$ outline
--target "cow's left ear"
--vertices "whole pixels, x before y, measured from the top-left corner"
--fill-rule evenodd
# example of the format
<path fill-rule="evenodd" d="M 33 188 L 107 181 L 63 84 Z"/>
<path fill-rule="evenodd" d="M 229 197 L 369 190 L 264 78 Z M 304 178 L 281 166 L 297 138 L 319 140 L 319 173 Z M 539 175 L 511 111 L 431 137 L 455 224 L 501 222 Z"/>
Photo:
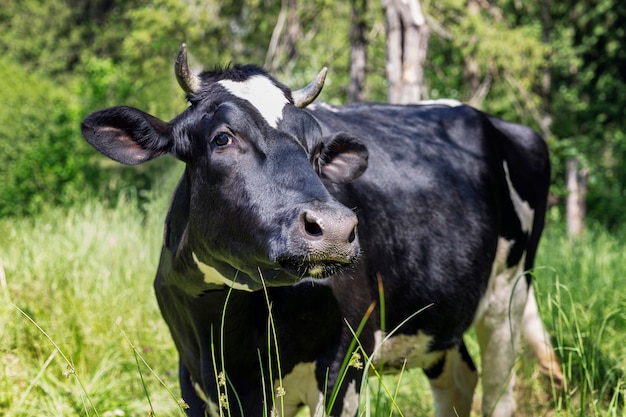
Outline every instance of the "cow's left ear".
<path fill-rule="evenodd" d="M 86 117 L 81 126 L 82 134 L 89 143 L 99 151 L 110 158 L 127 165 L 137 165 L 169 152 L 173 149 L 171 136 L 172 128 L 170 124 L 135 108 L 119 106 L 95 112 Z"/>
<path fill-rule="evenodd" d="M 339 133 L 334 136 L 329 138 L 324 138 L 316 150 L 313 159 L 316 170 L 321 177 L 335 183 L 346 183 L 354 180 L 363 174 L 368 165 L 368 152 L 366 147 L 357 139 L 345 133 Z"/>

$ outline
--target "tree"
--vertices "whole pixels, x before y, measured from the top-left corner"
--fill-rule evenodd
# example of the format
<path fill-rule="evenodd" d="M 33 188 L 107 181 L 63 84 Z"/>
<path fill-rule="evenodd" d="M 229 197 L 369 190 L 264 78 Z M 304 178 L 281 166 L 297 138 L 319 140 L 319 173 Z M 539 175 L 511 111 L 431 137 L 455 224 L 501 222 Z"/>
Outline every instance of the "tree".
<path fill-rule="evenodd" d="M 364 94 L 366 79 L 367 43 L 365 34 L 367 27 L 366 20 L 367 0 L 351 0 L 352 10 L 352 25 L 350 35 L 351 52 L 350 55 L 350 75 L 347 93 L 347 102 L 359 102 L 364 100 Z"/>
<path fill-rule="evenodd" d="M 53 130 L 65 131 L 70 142 L 80 141 L 77 122 L 88 111 L 117 104 L 133 105 L 168 119 L 186 107 L 183 96 L 172 75 L 172 64 L 181 42 L 187 41 L 193 70 L 227 65 L 232 62 L 265 64 L 275 77 L 293 88 L 307 84 L 325 65 L 330 69 L 321 99 L 336 104 L 362 100 L 412 102 L 422 98 L 455 98 L 503 118 L 529 125 L 544 134 L 552 150 L 554 191 L 565 203 L 567 159 L 576 158 L 580 170 L 588 170 L 586 215 L 611 227 L 626 223 L 626 131 L 622 122 L 626 99 L 626 49 L 621 46 L 626 36 L 626 3 L 619 0 L 595 0 L 591 2 L 539 0 L 526 1 L 446 0 L 425 3 L 418 0 L 384 0 L 381 7 L 368 7 L 367 0 L 338 1 L 334 0 L 284 0 L 280 2 L 261 0 L 155 0 L 149 4 L 135 0 L 98 0 L 87 2 L 76 0 L 0 0 L 0 52 L 4 60 L 28 75 L 42 91 L 31 92 L 43 102 L 60 102 L 54 123 L 43 119 L 37 131 L 44 137 Z M 6 141 L 25 145 L 10 134 L 23 131 L 16 117 L 5 117 Z M 78 181 L 81 174 L 68 163 L 67 172 L 57 174 L 71 183 L 70 172 Z M 7 84 L 5 94 L 19 94 Z M 55 98 L 45 96 L 55 89 Z M 8 96 L 6 103 L 19 102 Z"/>
<path fill-rule="evenodd" d="M 573 158 L 568 158 L 566 165 L 566 178 L 567 196 L 565 209 L 566 213 L 566 222 L 567 232 L 570 237 L 576 238 L 583 234 L 585 227 L 586 200 L 587 188 L 588 170 L 584 168 L 580 169 L 577 159 Z"/>
<path fill-rule="evenodd" d="M 554 148 L 560 158 L 559 177 L 565 178 L 564 166 L 567 159 L 576 158 L 583 169 L 588 169 L 587 216 L 611 227 L 626 223 L 626 212 L 623 207 L 626 196 L 626 129 L 623 122 L 623 110 L 626 106 L 626 50 L 622 47 L 626 36 L 626 4 L 618 0 L 599 0 L 595 2 L 578 2 L 569 0 L 564 2 L 555 2 L 552 11 L 553 26 L 552 35 L 553 54 L 552 65 L 552 93 L 551 98 L 554 132 L 559 142 Z"/>
<path fill-rule="evenodd" d="M 4 58 L 0 58 L 0 78 L 5 83 L 0 92 L 0 98 L 5 110 L 0 113 L 0 197 L 0 216 L 32 214 L 47 206 L 83 201 L 88 196 L 93 195 L 94 184 L 99 177 L 89 160 L 89 147 L 74 131 L 80 123 L 77 104 L 71 95 L 51 82 L 33 74 L 25 74 L 20 66 Z"/>
<path fill-rule="evenodd" d="M 423 96 L 424 64 L 428 47 L 428 42 L 430 31 L 418 0 L 383 0 L 383 5 L 387 26 L 387 60 L 386 71 L 389 84 L 388 99 L 390 103 L 404 104 L 418 102 Z"/>

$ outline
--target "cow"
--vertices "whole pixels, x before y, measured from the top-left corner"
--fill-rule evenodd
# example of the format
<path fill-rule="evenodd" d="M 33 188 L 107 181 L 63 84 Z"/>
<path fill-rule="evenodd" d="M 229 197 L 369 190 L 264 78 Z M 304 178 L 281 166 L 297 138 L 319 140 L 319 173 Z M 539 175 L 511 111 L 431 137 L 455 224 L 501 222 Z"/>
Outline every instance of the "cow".
<path fill-rule="evenodd" d="M 81 126 L 85 139 L 101 153 L 123 164 L 136 165 L 168 153 L 186 164 L 165 219 L 164 242 L 154 284 L 157 300 L 178 352 L 180 388 L 189 416 L 293 416 L 301 405 L 308 406 L 312 416 L 354 416 L 358 410 L 360 386 L 369 367 L 388 372 L 421 367 L 430 381 L 437 416 L 469 416 L 478 373 L 462 337 L 474 325 L 482 362 L 482 415 L 510 416 L 515 412 L 513 367 L 522 334 L 536 352 L 542 366 L 558 385 L 564 380 L 550 340 L 539 317 L 531 283 L 531 273 L 544 221 L 550 176 L 548 153 L 544 140 L 528 127 L 512 124 L 455 101 L 402 105 L 366 103 L 342 106 L 313 103 L 324 83 L 325 68 L 310 85 L 294 92 L 257 66 L 236 65 L 197 74 L 188 69 L 186 45 L 182 45 L 175 63 L 176 76 L 190 105 L 169 123 L 135 108 L 118 106 L 88 114 Z"/>

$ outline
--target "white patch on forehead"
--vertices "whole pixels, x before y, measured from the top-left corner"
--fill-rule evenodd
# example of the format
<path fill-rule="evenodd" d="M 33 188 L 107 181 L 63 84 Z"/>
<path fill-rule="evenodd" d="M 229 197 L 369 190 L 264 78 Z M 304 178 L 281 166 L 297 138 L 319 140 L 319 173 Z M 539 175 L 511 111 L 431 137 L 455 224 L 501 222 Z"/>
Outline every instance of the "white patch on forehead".
<path fill-rule="evenodd" d="M 240 82 L 229 80 L 224 80 L 217 82 L 232 94 L 251 103 L 261 114 L 270 126 L 276 128 L 278 123 L 282 117 L 283 108 L 289 103 L 283 91 L 275 85 L 271 80 L 264 76 L 260 75 L 255 75 L 244 81 Z"/>
<path fill-rule="evenodd" d="M 457 107 L 463 105 L 463 103 L 455 99 L 442 98 L 442 99 L 429 100 L 425 100 L 417 102 L 418 105 L 442 105 L 452 107 Z"/>
<path fill-rule="evenodd" d="M 419 330 L 415 335 L 398 334 L 391 337 L 383 342 L 384 336 L 380 330 L 375 333 L 376 347 L 372 359 L 376 368 L 384 367 L 385 372 L 399 371 L 404 361 L 406 360 L 406 368 L 418 368 L 427 369 L 440 359 L 442 354 L 440 351 L 430 352 L 430 348 L 433 338 Z"/>
<path fill-rule="evenodd" d="M 521 223 L 522 230 L 528 234 L 531 230 L 534 217 L 534 210 L 532 210 L 528 202 L 524 201 L 519 195 L 515 189 L 510 178 L 508 166 L 505 160 L 503 164 L 505 175 L 509 190 L 509 193 L 516 213 Z"/>
<path fill-rule="evenodd" d="M 226 285 L 236 290 L 253 291 L 247 284 L 238 283 L 221 275 L 216 269 L 204 263 L 199 260 L 195 253 L 192 252 L 192 256 L 194 260 L 200 271 L 204 276 L 204 282 L 210 284 L 219 285 L 221 286 Z"/>

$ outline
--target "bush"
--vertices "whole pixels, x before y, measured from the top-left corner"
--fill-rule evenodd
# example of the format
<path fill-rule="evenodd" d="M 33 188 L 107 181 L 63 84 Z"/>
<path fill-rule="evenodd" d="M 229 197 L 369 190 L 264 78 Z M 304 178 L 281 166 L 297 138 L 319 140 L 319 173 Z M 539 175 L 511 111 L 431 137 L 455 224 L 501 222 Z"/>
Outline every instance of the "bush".
<path fill-rule="evenodd" d="M 0 78 L 5 82 L 0 92 L 0 102 L 4 103 L 4 110 L 0 115 L 0 206 L 0 216 L 32 214 L 41 211 L 43 206 L 65 204 L 85 199 L 98 180 L 98 170 L 89 160 L 89 155 L 94 155 L 80 135 L 80 111 L 71 92 L 42 77 L 24 73 L 20 66 L 0 58 Z"/>

